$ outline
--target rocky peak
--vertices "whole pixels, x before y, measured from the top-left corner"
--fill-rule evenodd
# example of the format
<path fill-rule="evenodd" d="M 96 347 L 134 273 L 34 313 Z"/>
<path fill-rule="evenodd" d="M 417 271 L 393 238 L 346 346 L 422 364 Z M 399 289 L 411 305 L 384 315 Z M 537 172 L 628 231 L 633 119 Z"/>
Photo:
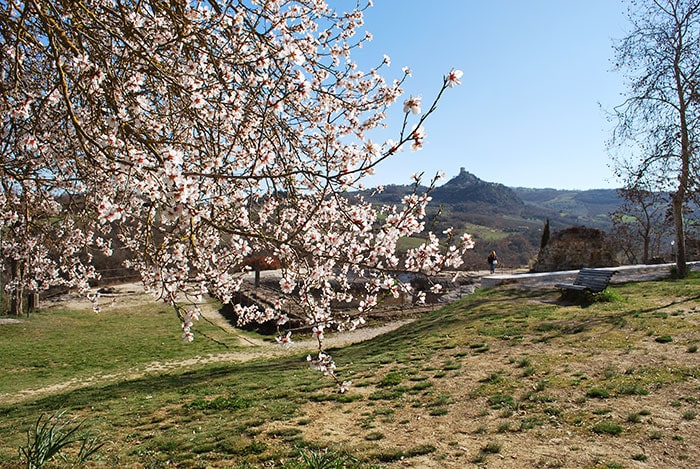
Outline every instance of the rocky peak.
<path fill-rule="evenodd" d="M 483 181 L 462 167 L 459 174 L 451 179 L 443 185 L 435 189 L 432 193 L 433 199 L 439 203 L 480 203 L 493 204 L 502 209 L 510 209 L 524 205 L 521 199 L 515 194 L 513 190 L 501 184 Z"/>
<path fill-rule="evenodd" d="M 479 184 L 484 182 L 476 176 L 468 171 L 463 167 L 460 170 L 459 174 L 446 183 L 445 186 L 462 187 L 466 187 Z"/>

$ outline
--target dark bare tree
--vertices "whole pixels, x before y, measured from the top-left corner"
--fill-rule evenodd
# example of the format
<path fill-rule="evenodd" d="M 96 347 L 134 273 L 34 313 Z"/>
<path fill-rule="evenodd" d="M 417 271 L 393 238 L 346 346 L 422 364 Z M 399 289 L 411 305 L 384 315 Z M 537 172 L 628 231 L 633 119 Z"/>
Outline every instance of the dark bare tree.
<path fill-rule="evenodd" d="M 627 187 L 618 190 L 622 203 L 619 208 L 611 214 L 614 223 L 613 232 L 619 248 L 623 251 L 627 259 L 631 263 L 641 262 L 647 265 L 652 257 L 661 256 L 662 241 L 672 233 L 672 221 L 668 216 L 668 194 L 661 192 L 655 192 L 637 187 Z"/>
<path fill-rule="evenodd" d="M 615 44 L 616 58 L 616 69 L 624 74 L 628 87 L 625 101 L 614 110 L 617 122 L 612 143 L 616 145 L 626 144 L 631 153 L 625 152 L 615 159 L 616 174 L 623 179 L 627 188 L 637 188 L 639 181 L 646 180 L 651 184 L 650 190 L 667 191 L 670 195 L 670 204 L 673 220 L 676 251 L 676 265 L 679 276 L 686 276 L 687 266 L 685 245 L 684 208 L 697 189 L 699 163 L 697 151 L 699 112 L 698 83 L 700 79 L 700 0 L 654 0 L 640 1 L 630 0 L 628 14 L 631 25 L 629 34 Z"/>
<path fill-rule="evenodd" d="M 547 218 L 545 224 L 543 228 L 543 231 L 540 242 L 540 252 L 544 249 L 548 242 L 550 237 L 550 225 L 549 218 Z"/>

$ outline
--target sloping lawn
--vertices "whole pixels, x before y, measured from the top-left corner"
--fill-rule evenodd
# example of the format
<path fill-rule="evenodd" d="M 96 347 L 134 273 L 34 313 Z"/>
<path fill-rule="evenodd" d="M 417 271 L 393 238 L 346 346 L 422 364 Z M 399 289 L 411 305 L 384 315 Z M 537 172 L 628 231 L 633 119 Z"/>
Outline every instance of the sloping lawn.
<path fill-rule="evenodd" d="M 179 326 L 171 313 L 156 306 L 96 316 L 88 312 L 56 311 L 41 313 L 18 325 L 1 325 L 4 365 L 0 378 L 0 393 L 6 402 L 0 406 L 0 467 L 20 467 L 19 446 L 27 444 L 27 432 L 42 414 L 77 419 L 106 442 L 90 463 L 95 467 L 324 467 L 421 467 L 465 467 L 482 463 L 490 467 L 569 467 L 598 468 L 633 467 L 693 467 L 700 460 L 698 404 L 700 392 L 700 276 L 691 279 L 621 285 L 607 291 L 601 300 L 585 306 L 560 303 L 558 291 L 501 288 L 481 291 L 385 335 L 333 352 L 341 378 L 354 381 L 348 394 L 336 394 L 333 382 L 306 367 L 304 354 L 295 352 L 285 357 L 236 362 L 235 352 L 242 349 L 238 341 L 206 323 L 199 325 L 214 341 L 201 337 L 188 346 L 178 343 Z M 185 361 L 193 356 L 210 357 L 206 362 Z M 71 381 L 82 385 L 61 388 L 60 384 Z"/>

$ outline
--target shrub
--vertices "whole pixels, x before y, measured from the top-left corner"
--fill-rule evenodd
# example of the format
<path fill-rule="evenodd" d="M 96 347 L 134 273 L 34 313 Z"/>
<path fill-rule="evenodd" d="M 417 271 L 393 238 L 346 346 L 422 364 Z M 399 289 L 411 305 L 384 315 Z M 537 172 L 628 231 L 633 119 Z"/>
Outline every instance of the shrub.
<path fill-rule="evenodd" d="M 432 453 L 436 451 L 436 449 L 433 445 L 427 444 L 422 444 L 424 445 L 419 445 L 410 449 L 405 452 L 408 457 L 412 457 L 424 455 Z"/>
<path fill-rule="evenodd" d="M 649 391 L 641 385 L 637 384 L 627 383 L 628 384 L 623 384 L 618 387 L 617 392 L 621 395 L 648 395 Z"/>
<path fill-rule="evenodd" d="M 515 400 L 513 396 L 502 394 L 496 394 L 488 397 L 488 402 L 491 407 L 495 409 L 504 408 L 515 408 L 516 406 Z"/>
<path fill-rule="evenodd" d="M 296 468 L 313 469 L 351 468 L 361 467 L 356 459 L 344 454 L 326 449 L 319 450 L 303 449 L 301 451 L 302 464 L 298 466 L 291 466 Z"/>
<path fill-rule="evenodd" d="M 672 279 L 680 279 L 684 278 L 688 276 L 690 272 L 690 268 L 691 267 L 687 266 L 686 267 L 684 275 L 681 275 L 676 265 L 674 265 L 670 267 L 670 274 Z"/>
<path fill-rule="evenodd" d="M 401 374 L 395 372 L 391 372 L 382 378 L 382 380 L 376 385 L 379 387 L 387 387 L 396 386 L 400 384 L 402 380 Z"/>
<path fill-rule="evenodd" d="M 603 291 L 599 293 L 595 296 L 595 302 L 605 302 L 610 303 L 623 301 L 623 297 L 614 289 L 608 287 Z"/>

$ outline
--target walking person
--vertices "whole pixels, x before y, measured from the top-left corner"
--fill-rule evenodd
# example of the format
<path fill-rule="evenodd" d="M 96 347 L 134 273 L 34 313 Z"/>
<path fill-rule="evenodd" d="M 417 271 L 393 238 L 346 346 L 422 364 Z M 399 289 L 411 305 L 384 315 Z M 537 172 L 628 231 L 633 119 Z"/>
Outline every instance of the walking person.
<path fill-rule="evenodd" d="M 490 273 L 493 274 L 495 273 L 495 267 L 497 263 L 497 256 L 495 250 L 494 250 L 489 254 L 488 258 L 487 258 L 490 270 Z"/>

